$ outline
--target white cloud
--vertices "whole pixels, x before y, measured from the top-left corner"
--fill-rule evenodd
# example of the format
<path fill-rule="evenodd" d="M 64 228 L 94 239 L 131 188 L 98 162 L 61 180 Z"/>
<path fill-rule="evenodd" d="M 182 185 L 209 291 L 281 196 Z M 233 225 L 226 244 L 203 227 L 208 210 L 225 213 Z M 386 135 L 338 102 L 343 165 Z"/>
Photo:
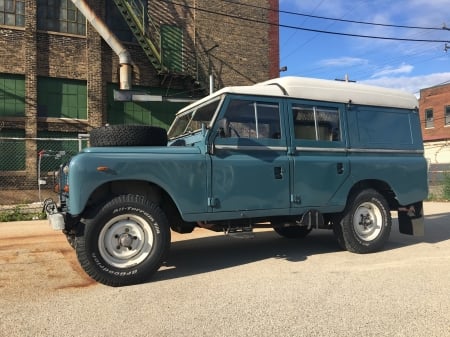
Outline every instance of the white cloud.
<path fill-rule="evenodd" d="M 341 58 L 336 58 L 326 59 L 319 61 L 319 65 L 325 67 L 345 67 L 361 65 L 366 65 L 368 64 L 368 60 L 362 58 L 350 57 L 339 57 Z"/>
<path fill-rule="evenodd" d="M 388 76 L 402 74 L 408 74 L 412 72 L 414 68 L 412 65 L 407 64 L 403 63 L 399 67 L 395 67 L 389 66 L 383 68 L 383 69 L 376 72 L 371 76 L 371 78 L 375 78 Z"/>
<path fill-rule="evenodd" d="M 388 77 L 388 76 L 372 79 L 360 81 L 362 83 L 384 87 L 399 89 L 409 92 L 417 94 L 421 91 L 419 90 L 422 89 L 438 85 L 450 81 L 450 72 L 444 72 L 442 73 L 436 73 L 425 75 L 414 76 Z"/>

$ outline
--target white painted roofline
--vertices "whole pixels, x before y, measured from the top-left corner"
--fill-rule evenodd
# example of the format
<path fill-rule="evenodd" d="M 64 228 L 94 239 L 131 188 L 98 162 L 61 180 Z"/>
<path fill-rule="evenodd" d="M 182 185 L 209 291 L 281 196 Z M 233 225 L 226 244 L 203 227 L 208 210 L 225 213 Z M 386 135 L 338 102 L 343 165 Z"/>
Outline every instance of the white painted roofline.
<path fill-rule="evenodd" d="M 226 87 L 180 110 L 179 114 L 196 106 L 200 105 L 226 93 L 248 95 L 255 95 L 279 97 L 288 97 L 300 99 L 332 102 L 347 103 L 351 102 L 357 105 L 379 106 L 412 109 L 418 108 L 418 102 L 415 95 L 399 90 L 366 85 L 353 82 L 337 81 L 298 77 L 282 77 L 263 82 L 250 86 L 244 86 Z"/>

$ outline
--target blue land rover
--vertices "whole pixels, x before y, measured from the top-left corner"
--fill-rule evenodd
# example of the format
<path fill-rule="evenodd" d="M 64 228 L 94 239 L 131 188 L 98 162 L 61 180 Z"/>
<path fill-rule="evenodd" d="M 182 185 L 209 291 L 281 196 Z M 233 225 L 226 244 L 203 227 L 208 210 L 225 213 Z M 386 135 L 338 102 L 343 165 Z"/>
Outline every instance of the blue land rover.
<path fill-rule="evenodd" d="M 315 228 L 332 229 L 341 248 L 357 253 L 370 253 L 380 250 L 388 239 L 391 229 L 391 211 L 398 211 L 400 233 L 423 235 L 423 219 L 422 202 L 427 196 L 427 165 L 424 156 L 417 101 L 415 96 L 403 92 L 353 83 L 290 77 L 284 77 L 250 86 L 225 88 L 180 110 L 168 131 L 156 127 L 137 125 L 117 125 L 100 127 L 91 132 L 90 147 L 74 157 L 59 172 L 59 197 L 57 203 L 49 199 L 45 205 L 49 220 L 54 229 L 62 230 L 75 250 L 81 266 L 95 280 L 113 287 L 145 281 L 161 266 L 169 249 L 171 230 L 181 233 L 188 233 L 198 226 L 231 235 L 249 237 L 255 227 L 271 227 L 280 235 L 287 238 L 302 238 Z"/>

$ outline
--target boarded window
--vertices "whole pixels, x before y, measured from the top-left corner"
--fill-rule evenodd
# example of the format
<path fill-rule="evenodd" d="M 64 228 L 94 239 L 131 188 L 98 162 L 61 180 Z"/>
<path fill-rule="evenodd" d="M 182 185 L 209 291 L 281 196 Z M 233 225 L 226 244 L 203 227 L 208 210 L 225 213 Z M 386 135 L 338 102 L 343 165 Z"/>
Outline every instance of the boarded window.
<path fill-rule="evenodd" d="M 80 119 L 87 119 L 87 86 L 85 81 L 70 80 L 53 78 L 39 77 L 38 80 L 38 116 L 41 117 L 65 118 Z"/>
<path fill-rule="evenodd" d="M 161 25 L 161 39 L 162 59 L 163 63 L 169 70 L 177 72 L 183 72 L 183 33 L 182 29 L 176 26 L 166 25 Z"/>
<path fill-rule="evenodd" d="M 0 74 L 0 116 L 5 117 L 21 117 L 25 116 L 25 83 L 24 76 L 20 75 Z"/>
<path fill-rule="evenodd" d="M 25 140 L 23 139 L 25 136 L 25 130 L 5 129 L 1 129 L 0 134 L 0 152 L 3 159 L 4 160 L 0 160 L 0 171 L 20 171 L 25 170 L 25 161 L 26 157 L 25 146 Z"/>

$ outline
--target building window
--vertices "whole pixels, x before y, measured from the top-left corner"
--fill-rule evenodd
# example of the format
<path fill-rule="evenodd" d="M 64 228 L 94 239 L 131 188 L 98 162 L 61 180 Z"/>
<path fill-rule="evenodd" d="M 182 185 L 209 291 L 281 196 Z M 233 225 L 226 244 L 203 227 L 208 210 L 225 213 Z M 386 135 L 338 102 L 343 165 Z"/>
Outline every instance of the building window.
<path fill-rule="evenodd" d="M 24 27 L 25 23 L 25 1 L 13 0 L 0 0 L 0 25 L 17 26 Z"/>
<path fill-rule="evenodd" d="M 425 112 L 425 128 L 433 128 L 434 126 L 434 122 L 433 109 L 426 109 Z"/>
<path fill-rule="evenodd" d="M 38 116 L 41 117 L 63 118 L 82 119 L 87 119 L 87 86 L 85 81 L 72 80 L 40 77 L 38 80 Z"/>
<path fill-rule="evenodd" d="M 445 107 L 445 126 L 450 126 L 450 105 L 449 105 Z"/>
<path fill-rule="evenodd" d="M 25 117 L 25 80 L 23 75 L 0 74 L 0 117 Z"/>
<path fill-rule="evenodd" d="M 38 29 L 80 35 L 86 35 L 86 19 L 76 7 L 71 0 L 38 0 Z"/>

